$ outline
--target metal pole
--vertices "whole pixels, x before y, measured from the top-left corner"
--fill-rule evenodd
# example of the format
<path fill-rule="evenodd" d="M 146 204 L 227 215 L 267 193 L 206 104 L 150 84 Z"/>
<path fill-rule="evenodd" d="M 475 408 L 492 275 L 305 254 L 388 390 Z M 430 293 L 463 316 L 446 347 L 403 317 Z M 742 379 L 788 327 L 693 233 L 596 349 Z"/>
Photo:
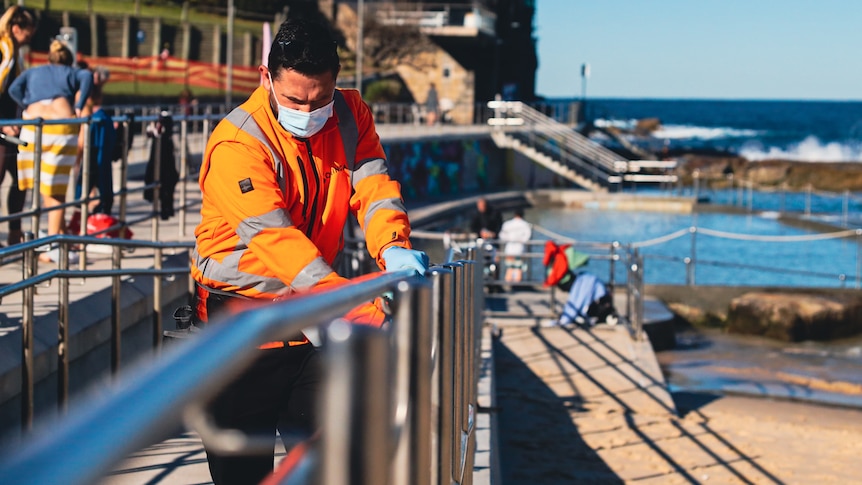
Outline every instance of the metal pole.
<path fill-rule="evenodd" d="M 454 271 L 448 268 L 435 268 L 430 273 L 429 277 L 434 287 L 434 312 L 437 322 L 436 338 L 437 342 L 435 370 L 437 374 L 436 378 L 432 377 L 432 382 L 435 383 L 437 400 L 432 392 L 432 406 L 436 402 L 438 412 L 436 425 L 432 425 L 432 430 L 436 430 L 436 436 L 432 433 L 432 447 L 436 443 L 431 470 L 432 483 L 440 484 L 448 483 L 453 474 L 453 413 L 454 409 L 453 392 L 453 372 L 454 354 L 453 340 L 454 302 L 455 298 L 453 280 Z"/>
<path fill-rule="evenodd" d="M 849 190 L 844 190 L 843 203 L 842 211 L 843 219 L 843 226 L 846 227 L 848 226 L 849 212 L 849 202 L 850 194 Z"/>
<path fill-rule="evenodd" d="M 163 337 L 161 317 L 162 311 L 162 277 L 157 274 L 154 278 L 153 309 L 153 349 L 159 349 L 161 345 Z M 162 248 L 157 246 L 154 250 L 154 257 L 153 266 L 155 270 L 162 270 Z"/>
<path fill-rule="evenodd" d="M 119 220 L 124 224 L 126 223 L 127 203 L 127 192 L 128 152 L 129 152 L 128 137 L 132 136 L 132 132 L 131 119 L 129 118 L 124 122 L 122 127 L 124 135 L 123 139 L 122 156 L 120 170 L 120 189 L 119 212 Z"/>
<path fill-rule="evenodd" d="M 409 340 L 407 341 L 409 388 L 408 414 L 405 429 L 399 440 L 396 456 L 396 473 L 393 479 L 393 483 L 407 483 L 419 485 L 431 485 L 429 473 L 432 452 L 431 443 L 431 382 L 429 374 L 431 370 L 431 288 L 428 284 L 400 282 L 396 290 L 397 310 L 392 321 L 397 328 L 409 327 Z"/>
<path fill-rule="evenodd" d="M 226 84 L 225 103 L 228 110 L 232 105 L 233 73 L 233 49 L 234 27 L 235 12 L 234 5 L 234 0 L 228 0 L 227 38 L 226 61 Z"/>
<path fill-rule="evenodd" d="M 612 288 L 615 286 L 615 265 L 618 258 L 618 252 L 621 245 L 619 241 L 613 241 L 610 246 L 609 278 L 609 284 Z"/>
<path fill-rule="evenodd" d="M 809 216 L 811 212 L 811 198 L 812 186 L 809 182 L 806 187 L 805 210 L 805 216 Z"/>
<path fill-rule="evenodd" d="M 21 369 L 22 375 L 21 382 L 22 430 L 28 430 L 32 428 L 34 412 L 34 338 L 33 334 L 34 324 L 34 304 L 35 286 L 29 286 L 23 291 L 22 307 L 22 364 Z M 36 259 L 35 250 L 29 249 L 24 252 L 24 272 L 25 279 L 35 274 Z M 36 150 L 40 149 L 37 143 Z"/>
<path fill-rule="evenodd" d="M 69 357 L 68 348 L 70 343 L 69 338 L 69 282 L 67 277 L 61 277 L 59 284 L 58 330 L 58 341 L 57 345 L 58 359 L 58 400 L 57 398 L 58 409 L 61 413 L 66 410 L 69 397 Z M 65 243 L 61 243 L 58 265 L 59 271 L 64 271 L 68 270 L 68 247 Z"/>
<path fill-rule="evenodd" d="M 158 240 L 159 235 L 160 205 L 161 169 L 162 143 L 162 138 L 166 133 L 158 133 L 158 129 L 153 141 L 155 152 L 155 157 L 153 169 L 153 185 L 152 192 L 153 202 L 152 200 L 153 214 L 151 224 L 151 240 L 155 241 Z"/>
<path fill-rule="evenodd" d="M 34 148 L 33 187 L 31 202 L 31 208 L 34 213 L 31 220 L 31 230 L 36 238 L 39 238 L 39 233 L 41 210 L 41 203 L 42 199 L 39 194 L 41 185 L 41 167 L 42 149 L 43 119 L 39 118 L 35 127 Z"/>
<path fill-rule="evenodd" d="M 112 317 L 111 326 L 112 330 L 111 353 L 112 374 L 115 375 L 119 372 L 120 364 L 121 340 L 121 325 L 120 288 L 121 280 L 119 274 L 112 277 L 112 288 L 111 293 L 112 297 L 111 304 L 111 313 Z M 112 246 L 112 269 L 117 270 L 121 268 L 122 254 L 122 247 L 118 245 Z M 158 275 L 154 278 L 158 279 Z"/>
<path fill-rule="evenodd" d="M 463 278 L 464 270 L 464 263 L 458 262 L 450 265 L 453 271 L 454 310 L 452 347 L 453 351 L 453 362 L 452 366 L 453 376 L 452 388 L 453 392 L 452 441 L 452 474 L 451 479 L 458 483 L 462 482 L 461 469 L 462 441 L 463 435 L 461 427 L 463 410 L 462 405 L 464 400 L 462 383 L 463 375 L 463 346 L 460 341 L 463 337 L 464 315 L 464 282 Z"/>
<path fill-rule="evenodd" d="M 862 229 L 856 229 L 856 242 L 857 246 L 856 251 L 856 288 L 859 289 L 862 284 Z"/>
<path fill-rule="evenodd" d="M 186 185 L 188 173 L 187 165 L 188 161 L 187 153 L 188 151 L 188 119 L 183 119 L 181 123 L 180 154 L 180 169 L 179 206 L 179 224 L 178 237 L 182 240 L 186 233 L 185 229 L 186 219 L 187 188 Z"/>
<path fill-rule="evenodd" d="M 696 241 L 697 227 L 692 225 L 689 229 L 691 236 L 690 250 L 690 254 L 689 261 L 687 265 L 687 285 L 692 286 L 696 284 L 695 274 L 696 254 Z"/>
<path fill-rule="evenodd" d="M 357 7 L 357 18 L 358 22 L 357 35 L 357 44 L 356 48 L 357 52 L 356 69 L 356 88 L 362 95 L 363 73 L 363 60 L 364 51 L 363 47 L 364 39 L 364 0 L 358 0 Z"/>
<path fill-rule="evenodd" d="M 389 398 L 391 394 L 390 379 L 383 377 L 390 375 L 389 361 L 390 351 L 386 333 L 366 326 L 353 326 L 339 320 L 327 327 L 326 336 L 328 350 L 325 354 L 327 372 L 323 392 L 321 419 L 323 424 L 322 433 L 321 482 L 330 485 L 373 485 L 387 483 L 392 436 L 389 425 Z"/>

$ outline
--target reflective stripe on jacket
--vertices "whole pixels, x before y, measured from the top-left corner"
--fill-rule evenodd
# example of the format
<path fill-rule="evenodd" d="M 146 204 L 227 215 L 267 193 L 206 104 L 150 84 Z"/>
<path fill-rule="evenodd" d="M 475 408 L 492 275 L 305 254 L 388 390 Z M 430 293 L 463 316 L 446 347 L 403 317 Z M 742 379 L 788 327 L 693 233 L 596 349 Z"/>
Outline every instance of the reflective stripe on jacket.
<path fill-rule="evenodd" d="M 271 298 L 298 290 L 344 280 L 333 272 L 331 265 L 343 246 L 343 232 L 349 212 L 355 214 L 365 235 L 368 251 L 383 269 L 381 252 L 391 244 L 409 248 L 409 224 L 398 183 L 389 178 L 386 160 L 376 132 L 370 110 L 355 90 L 335 90 L 335 112 L 321 131 L 308 139 L 295 138 L 280 126 L 271 109 L 269 92 L 260 86 L 247 101 L 227 115 L 216 127 L 209 139 L 200 172 L 202 196 L 201 221 L 196 230 L 196 245 L 192 260 L 192 277 L 203 285 L 256 298 Z"/>

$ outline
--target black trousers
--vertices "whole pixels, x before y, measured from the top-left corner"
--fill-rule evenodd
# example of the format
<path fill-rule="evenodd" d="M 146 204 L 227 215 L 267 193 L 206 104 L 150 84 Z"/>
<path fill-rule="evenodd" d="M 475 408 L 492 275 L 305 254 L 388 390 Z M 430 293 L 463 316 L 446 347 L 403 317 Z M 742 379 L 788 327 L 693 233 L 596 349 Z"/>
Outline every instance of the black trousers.
<path fill-rule="evenodd" d="M 272 437 L 273 447 L 268 453 L 259 455 L 221 455 L 212 451 L 205 441 L 210 472 L 215 485 L 242 485 L 258 483 L 273 471 L 275 432 L 277 428 L 284 441 L 299 434 L 308 437 L 316 428 L 316 405 L 322 378 L 321 357 L 312 344 L 285 346 L 281 348 L 258 350 L 258 356 L 252 365 L 216 396 L 209 408 L 217 425 L 222 428 L 237 429 L 249 434 Z M 196 310 L 205 305 L 208 319 L 228 311 L 231 303 L 239 300 L 234 296 L 206 291 L 197 286 L 192 305 Z M 208 324 L 196 315 L 195 324 L 201 326 Z M 303 340 L 301 335 L 288 340 Z"/>
<path fill-rule="evenodd" d="M 260 356 L 253 365 L 218 395 L 210 408 L 216 422 L 219 426 L 272 437 L 274 446 L 276 427 L 284 438 L 300 434 L 309 435 L 316 429 L 317 399 L 322 378 L 321 357 L 311 344 L 297 346 L 260 350 Z M 248 456 L 223 456 L 211 451 L 204 442 L 213 483 L 217 485 L 244 485 L 260 483 L 273 469 L 274 447 L 268 454 Z"/>

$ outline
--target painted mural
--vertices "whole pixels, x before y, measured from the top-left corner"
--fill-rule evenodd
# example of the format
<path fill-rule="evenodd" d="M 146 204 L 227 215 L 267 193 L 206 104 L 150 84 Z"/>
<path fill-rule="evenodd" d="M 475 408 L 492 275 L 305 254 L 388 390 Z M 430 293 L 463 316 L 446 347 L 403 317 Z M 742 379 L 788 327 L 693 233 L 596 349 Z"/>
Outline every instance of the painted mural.
<path fill-rule="evenodd" d="M 499 157 L 499 151 L 490 140 L 465 139 L 457 140 L 384 144 L 389 164 L 390 176 L 402 183 L 402 192 L 405 198 L 435 198 L 468 193 L 483 192 L 496 185 L 490 161 L 494 157 Z"/>

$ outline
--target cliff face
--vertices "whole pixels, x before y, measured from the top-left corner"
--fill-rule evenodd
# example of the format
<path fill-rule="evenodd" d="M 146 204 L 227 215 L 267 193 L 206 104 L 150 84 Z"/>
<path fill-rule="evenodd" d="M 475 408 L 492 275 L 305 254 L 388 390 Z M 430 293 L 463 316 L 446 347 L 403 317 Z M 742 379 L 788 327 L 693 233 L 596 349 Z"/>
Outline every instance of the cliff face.
<path fill-rule="evenodd" d="M 687 154 L 679 157 L 680 163 L 676 173 L 685 185 L 692 185 L 696 176 L 700 182 L 714 188 L 730 187 L 731 183 L 738 185 L 741 181 L 754 183 L 755 187 L 791 190 L 804 190 L 808 189 L 833 192 L 854 191 L 862 191 L 862 163 L 852 162 L 802 162 L 783 160 L 770 160 L 755 162 L 750 162 L 743 158 L 726 155 L 709 155 Z"/>

